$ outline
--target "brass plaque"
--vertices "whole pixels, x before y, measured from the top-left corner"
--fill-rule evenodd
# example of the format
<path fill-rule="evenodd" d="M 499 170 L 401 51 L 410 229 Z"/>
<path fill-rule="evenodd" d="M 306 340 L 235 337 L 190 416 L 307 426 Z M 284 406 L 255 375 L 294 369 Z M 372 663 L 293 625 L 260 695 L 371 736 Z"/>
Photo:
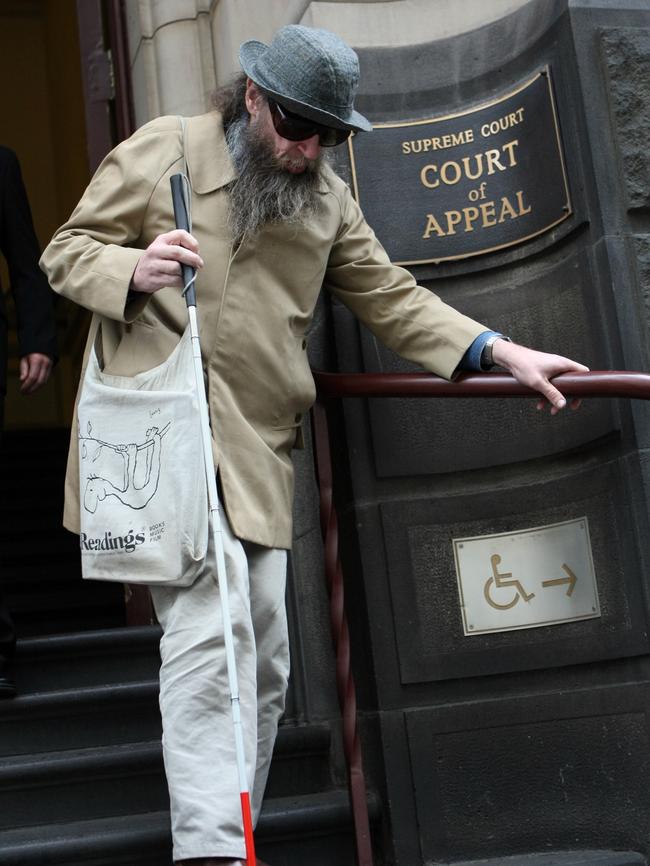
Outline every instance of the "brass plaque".
<path fill-rule="evenodd" d="M 540 235 L 566 219 L 572 211 L 550 71 L 548 65 L 503 96 L 451 114 L 422 120 L 374 124 L 372 134 L 353 135 L 348 142 L 354 194 L 367 219 L 394 262 L 403 265 L 434 263 L 479 255 L 509 247 Z"/>
<path fill-rule="evenodd" d="M 453 539 L 453 544 L 464 633 L 470 635 L 545 626 L 599 617 L 600 611 L 587 516 L 570 521 L 508 533 Z"/>

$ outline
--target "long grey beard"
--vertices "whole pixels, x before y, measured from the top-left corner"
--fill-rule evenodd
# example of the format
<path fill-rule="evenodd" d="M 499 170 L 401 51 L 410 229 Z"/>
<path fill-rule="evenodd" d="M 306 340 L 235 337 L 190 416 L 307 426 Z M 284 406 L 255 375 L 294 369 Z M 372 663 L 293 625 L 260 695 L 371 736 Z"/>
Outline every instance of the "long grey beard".
<path fill-rule="evenodd" d="M 248 115 L 244 115 L 231 123 L 226 132 L 226 140 L 238 176 L 229 187 L 230 197 L 230 221 L 234 238 L 239 241 L 245 236 L 254 236 L 266 225 L 276 223 L 296 224 L 305 221 L 317 211 L 320 201 L 317 190 L 322 176 L 322 157 L 308 161 L 305 170 L 298 174 L 290 173 L 281 160 L 276 157 L 271 146 Z"/>

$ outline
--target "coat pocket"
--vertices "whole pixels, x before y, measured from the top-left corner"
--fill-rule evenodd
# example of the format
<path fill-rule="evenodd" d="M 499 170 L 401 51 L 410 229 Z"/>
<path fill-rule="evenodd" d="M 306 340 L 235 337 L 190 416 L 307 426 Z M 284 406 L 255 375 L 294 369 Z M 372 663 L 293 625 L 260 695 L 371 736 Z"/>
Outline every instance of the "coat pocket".
<path fill-rule="evenodd" d="M 272 426 L 277 430 L 296 430 L 296 441 L 302 442 L 301 423 L 305 412 L 310 408 L 314 401 L 316 393 L 316 389 L 308 359 L 307 348 L 308 342 L 306 334 L 293 334 L 287 345 L 287 352 L 284 360 L 286 373 L 285 377 L 286 387 L 278 402 L 278 406 L 273 418 Z"/>

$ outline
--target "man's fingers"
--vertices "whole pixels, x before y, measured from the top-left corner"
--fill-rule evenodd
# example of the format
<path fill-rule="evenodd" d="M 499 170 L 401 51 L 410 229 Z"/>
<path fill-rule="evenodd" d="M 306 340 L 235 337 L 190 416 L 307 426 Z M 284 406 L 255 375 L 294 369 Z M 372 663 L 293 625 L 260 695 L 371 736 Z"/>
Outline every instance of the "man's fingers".
<path fill-rule="evenodd" d="M 561 358 L 561 361 L 564 362 L 563 366 L 562 373 L 579 372 L 589 372 L 590 368 L 578 362 L 573 361 L 565 358 Z"/>
<path fill-rule="evenodd" d="M 180 270 L 180 266 L 177 269 L 169 272 L 157 271 L 149 277 L 150 291 L 156 291 L 163 288 L 178 288 L 183 286 L 182 276 Z"/>
<path fill-rule="evenodd" d="M 181 276 L 181 269 L 180 262 L 169 259 L 161 259 L 156 264 L 156 272 L 163 275 Z"/>
<path fill-rule="evenodd" d="M 155 273 L 151 275 L 155 279 L 158 288 L 169 287 L 182 287 L 183 283 L 181 266 L 179 262 L 171 260 L 162 259 L 157 262 L 155 268 Z"/>
<path fill-rule="evenodd" d="M 180 263 L 196 269 L 203 267 L 204 263 L 199 254 L 198 241 L 189 233 L 180 228 L 157 236 L 144 251 L 135 268 L 131 282 L 134 289 L 141 292 L 152 293 L 164 287 L 183 287 L 183 282 L 179 267 Z"/>
<path fill-rule="evenodd" d="M 203 267 L 203 261 L 199 254 L 199 244 L 195 237 L 183 230 L 177 229 L 157 237 L 153 243 L 157 251 L 162 257 L 175 259 L 196 268 Z"/>
<path fill-rule="evenodd" d="M 159 257 L 164 260 L 170 260 L 177 261 L 195 268 L 199 268 L 203 267 L 203 260 L 197 253 L 177 244 L 163 244 L 157 248 L 156 252 Z"/>
<path fill-rule="evenodd" d="M 29 365 L 27 374 L 21 383 L 21 393 L 26 394 L 30 394 L 36 389 L 38 380 L 37 368 L 33 365 Z"/>
<path fill-rule="evenodd" d="M 559 390 L 552 385 L 548 380 L 545 380 L 537 386 L 537 388 L 551 405 L 551 414 L 556 414 L 566 406 L 566 400 Z"/>
<path fill-rule="evenodd" d="M 582 398 L 571 398 L 569 402 L 569 408 L 574 411 L 580 408 L 582 404 Z M 551 404 L 545 398 L 538 400 L 535 408 L 539 411 L 545 410 L 544 409 Z M 554 413 L 552 410 L 552 414 L 557 414 L 557 409 Z"/>
<path fill-rule="evenodd" d="M 197 239 L 187 231 L 180 229 L 176 229 L 169 232 L 159 235 L 157 240 L 162 240 L 166 243 L 172 245 L 179 245 L 191 250 L 194 252 L 198 252 L 199 246 Z"/>
<path fill-rule="evenodd" d="M 517 381 L 538 392 L 541 396 L 536 405 L 538 410 L 544 409 L 550 403 L 551 414 L 555 415 L 567 406 L 567 400 L 559 390 L 553 385 L 552 380 L 562 374 L 585 373 L 589 371 L 588 366 L 559 355 L 544 353 L 498 339 L 493 346 L 499 353 L 494 355 L 495 361 L 510 371 Z M 580 401 L 572 398 L 570 404 L 572 408 L 578 408 Z"/>
<path fill-rule="evenodd" d="M 142 292 L 152 293 L 166 287 L 182 287 L 183 283 L 182 279 L 180 263 L 171 259 L 167 259 L 153 256 L 149 249 L 140 259 L 133 274 L 132 283 L 135 289 Z"/>
<path fill-rule="evenodd" d="M 48 377 L 46 372 L 40 369 L 38 373 L 35 377 L 29 389 L 28 393 L 32 393 L 34 392 L 44 385 Z"/>
<path fill-rule="evenodd" d="M 33 353 L 20 359 L 19 372 L 21 385 L 20 392 L 27 395 L 32 393 L 42 386 L 46 382 L 49 377 L 52 366 L 52 361 L 48 356 L 37 353 Z"/>

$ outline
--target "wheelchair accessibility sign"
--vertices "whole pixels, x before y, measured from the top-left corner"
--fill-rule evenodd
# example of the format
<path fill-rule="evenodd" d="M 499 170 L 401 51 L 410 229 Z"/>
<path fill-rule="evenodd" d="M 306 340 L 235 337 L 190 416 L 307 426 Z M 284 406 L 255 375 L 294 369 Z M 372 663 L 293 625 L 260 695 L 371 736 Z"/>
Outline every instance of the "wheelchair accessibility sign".
<path fill-rule="evenodd" d="M 537 627 L 599 617 L 600 611 L 587 516 L 559 523 L 508 533 L 453 539 L 453 544 L 464 633 L 468 635 Z"/>

